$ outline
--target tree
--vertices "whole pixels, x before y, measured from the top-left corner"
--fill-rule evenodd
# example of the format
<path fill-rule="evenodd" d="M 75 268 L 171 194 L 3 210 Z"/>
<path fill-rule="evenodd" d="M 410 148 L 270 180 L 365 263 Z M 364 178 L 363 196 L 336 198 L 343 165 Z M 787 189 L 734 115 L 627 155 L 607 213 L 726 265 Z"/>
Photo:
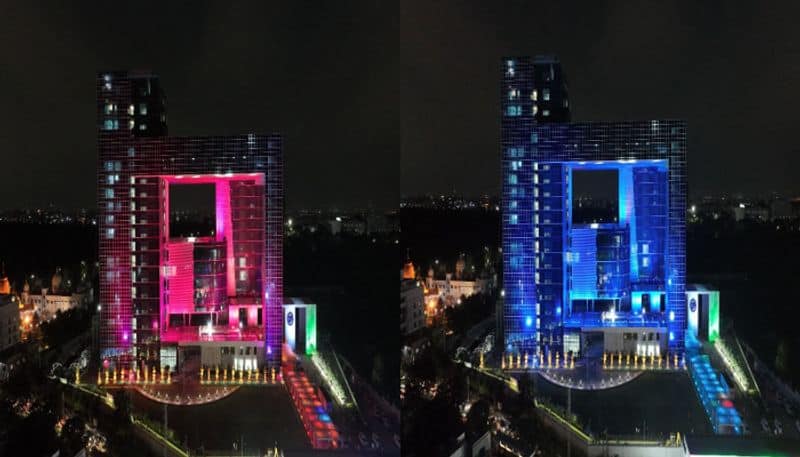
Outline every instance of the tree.
<path fill-rule="evenodd" d="M 72 416 L 63 424 L 60 443 L 61 455 L 75 455 L 86 446 L 87 442 L 85 435 L 86 428 L 84 420 L 79 416 Z"/>
<path fill-rule="evenodd" d="M 35 410 L 27 418 L 20 420 L 14 420 L 11 424 L 7 424 L 9 430 L 7 443 L 5 449 L 0 448 L 2 455 L 19 456 L 50 456 L 59 448 L 55 432 L 56 416 L 50 412 L 42 410 Z"/>
<path fill-rule="evenodd" d="M 383 377 L 383 362 L 382 358 L 379 354 L 375 354 L 373 359 L 372 376 L 372 381 L 374 385 L 380 385 L 382 381 Z"/>
<path fill-rule="evenodd" d="M 790 358 L 791 354 L 790 346 L 786 339 L 782 339 L 777 346 L 775 362 L 775 366 L 778 372 L 784 375 L 788 374 L 790 370 Z"/>
<path fill-rule="evenodd" d="M 490 411 L 490 405 L 486 400 L 482 399 L 473 404 L 467 416 L 467 420 L 466 427 L 468 435 L 476 438 L 481 436 L 488 430 L 488 422 Z"/>

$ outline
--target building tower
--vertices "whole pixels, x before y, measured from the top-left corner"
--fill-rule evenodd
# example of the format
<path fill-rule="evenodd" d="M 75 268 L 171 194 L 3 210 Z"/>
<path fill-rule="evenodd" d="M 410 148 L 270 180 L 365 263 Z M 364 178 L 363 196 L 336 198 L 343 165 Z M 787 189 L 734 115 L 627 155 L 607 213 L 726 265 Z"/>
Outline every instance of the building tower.
<path fill-rule="evenodd" d="M 532 57 L 509 57 L 502 60 L 501 103 L 502 204 L 502 241 L 504 265 L 504 290 L 502 319 L 498 319 L 497 338 L 504 350 L 512 350 L 512 344 L 525 352 L 533 350 L 537 339 L 535 330 L 541 323 L 534 293 L 533 222 L 533 176 L 530 149 L 531 134 L 535 125 L 553 122 L 569 122 L 571 117 L 567 85 L 560 63 L 557 58 L 550 56 Z M 558 288 L 557 283 L 550 288 Z"/>
<path fill-rule="evenodd" d="M 570 351 L 581 352 L 601 333 L 604 349 L 658 353 L 683 351 L 686 322 L 685 259 L 686 163 L 686 130 L 683 121 L 665 120 L 622 122 L 569 123 L 568 102 L 553 97 L 566 93 L 549 88 L 547 117 L 542 106 L 545 88 L 537 83 L 538 78 L 554 80 L 561 75 L 560 68 L 542 72 L 536 67 L 540 59 L 510 58 L 503 61 L 502 105 L 504 306 L 502 324 L 504 352 Z M 611 222 L 599 224 L 573 220 L 573 181 L 581 172 L 612 172 L 616 184 L 617 212 Z"/>
<path fill-rule="evenodd" d="M 101 72 L 97 79 L 97 122 L 99 151 L 98 174 L 98 211 L 100 247 L 100 349 L 104 362 L 123 367 L 178 366 L 191 355 L 199 353 L 203 364 L 229 364 L 240 369 L 280 365 L 281 341 L 283 190 L 281 136 L 252 134 L 221 137 L 167 137 L 165 97 L 157 75 L 139 72 Z M 177 238 L 170 235 L 170 187 L 201 184 L 214 186 L 214 232 L 208 237 Z M 223 353 L 232 357 L 220 360 Z"/>

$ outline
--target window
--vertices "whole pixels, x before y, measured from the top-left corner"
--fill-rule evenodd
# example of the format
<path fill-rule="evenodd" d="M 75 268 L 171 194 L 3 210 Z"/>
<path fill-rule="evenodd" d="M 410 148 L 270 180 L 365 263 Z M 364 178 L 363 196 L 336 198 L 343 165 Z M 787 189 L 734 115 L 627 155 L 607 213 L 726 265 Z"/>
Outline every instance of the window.
<path fill-rule="evenodd" d="M 113 239 L 115 235 L 115 229 L 113 228 L 108 228 L 106 232 L 106 238 L 109 239 Z"/>
<path fill-rule="evenodd" d="M 508 177 L 508 182 L 509 184 L 514 185 L 518 184 L 518 178 L 516 174 L 510 174 Z"/>
<path fill-rule="evenodd" d="M 507 60 L 506 63 L 507 68 L 506 72 L 507 76 L 509 76 L 513 77 L 515 73 L 514 66 L 515 68 L 515 62 L 512 60 Z"/>
<path fill-rule="evenodd" d="M 512 225 L 517 225 L 518 223 L 518 215 L 516 214 L 510 214 L 509 219 L 509 223 Z"/>
<path fill-rule="evenodd" d="M 517 105 L 511 105 L 507 107 L 507 113 L 506 111 L 507 116 L 517 116 L 521 115 L 521 107 Z"/>
<path fill-rule="evenodd" d="M 105 198 L 108 199 L 113 199 L 114 197 L 114 193 L 113 189 L 109 188 L 106 188 L 105 191 Z"/>
<path fill-rule="evenodd" d="M 148 110 L 147 108 L 147 104 L 145 103 L 140 103 L 139 106 L 139 114 L 143 115 L 147 115 Z"/>
<path fill-rule="evenodd" d="M 108 119 L 107 118 L 104 122 L 104 130 L 113 130 L 114 128 L 114 120 Z"/>
<path fill-rule="evenodd" d="M 550 114 L 549 110 L 543 110 L 542 112 L 542 116 L 546 117 L 550 115 Z"/>
<path fill-rule="evenodd" d="M 512 161 L 511 164 L 511 169 L 514 171 L 518 171 L 522 166 L 522 161 Z"/>
<path fill-rule="evenodd" d="M 531 94 L 531 97 L 530 97 L 532 101 L 537 101 L 538 99 L 538 91 L 535 89 L 534 89 Z"/>
<path fill-rule="evenodd" d="M 514 100 L 518 98 L 519 96 L 519 90 L 517 89 L 510 89 L 508 95 L 508 99 L 510 100 Z"/>
<path fill-rule="evenodd" d="M 142 131 L 146 130 L 147 128 L 146 124 L 140 124 L 139 126 L 139 130 Z"/>
<path fill-rule="evenodd" d="M 550 99 L 550 89 L 548 88 L 544 88 L 542 93 L 544 102 L 545 101 L 549 101 Z"/>
<path fill-rule="evenodd" d="M 517 209 L 518 205 L 518 204 L 517 200 L 511 200 L 509 203 L 509 209 Z"/>

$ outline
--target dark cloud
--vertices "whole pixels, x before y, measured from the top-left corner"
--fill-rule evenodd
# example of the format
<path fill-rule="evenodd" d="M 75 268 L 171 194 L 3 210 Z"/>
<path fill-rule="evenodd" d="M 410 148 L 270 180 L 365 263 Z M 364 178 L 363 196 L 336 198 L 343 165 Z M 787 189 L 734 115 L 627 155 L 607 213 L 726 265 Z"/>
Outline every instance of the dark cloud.
<path fill-rule="evenodd" d="M 41 206 L 51 202 L 62 207 L 90 207 L 94 205 L 96 147 L 94 73 L 103 69 L 151 69 L 160 75 L 167 94 L 170 133 L 174 135 L 217 134 L 278 131 L 285 136 L 286 192 L 288 207 L 373 206 L 387 208 L 397 206 L 399 149 L 398 60 L 399 21 L 396 3 L 292 2 L 118 2 L 68 3 L 4 2 L 0 10 L 0 157 L 4 173 L 0 183 L 1 207 Z"/>
<path fill-rule="evenodd" d="M 498 62 L 502 55 L 556 54 L 560 57 L 569 81 L 571 103 L 575 120 L 601 120 L 679 118 L 688 120 L 690 193 L 800 191 L 796 183 L 800 161 L 800 141 L 795 133 L 800 90 L 800 34 L 794 24 L 800 5 L 794 2 L 747 3 L 743 2 L 444 2 L 416 1 L 401 3 L 401 52 L 405 77 L 401 95 L 403 106 L 401 193 L 437 192 L 496 193 L 500 185 L 499 158 Z"/>

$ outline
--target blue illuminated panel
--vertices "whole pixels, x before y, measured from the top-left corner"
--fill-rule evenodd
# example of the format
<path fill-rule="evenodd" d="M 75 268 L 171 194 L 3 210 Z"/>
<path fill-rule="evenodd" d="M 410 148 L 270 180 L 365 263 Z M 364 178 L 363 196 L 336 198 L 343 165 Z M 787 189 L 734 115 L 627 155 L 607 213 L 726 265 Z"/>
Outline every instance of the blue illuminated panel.
<path fill-rule="evenodd" d="M 597 272 L 597 230 L 590 228 L 577 228 L 572 230 L 570 239 L 571 249 L 567 254 L 567 258 L 571 269 L 571 277 L 570 299 L 593 299 L 597 298 L 597 285 L 598 281 Z"/>
<path fill-rule="evenodd" d="M 503 241 L 505 298 L 504 317 L 506 350 L 514 352 L 531 348 L 530 339 L 538 332 L 538 345 L 560 349 L 564 324 L 596 322 L 593 314 L 583 317 L 575 313 L 598 313 L 614 307 L 623 322 L 630 316 L 645 315 L 654 322 L 663 322 L 669 333 L 669 352 L 683 351 L 686 320 L 685 272 L 686 147 L 685 124 L 680 120 L 603 123 L 536 123 L 525 120 L 525 107 L 522 115 L 503 120 L 504 171 L 503 190 Z M 572 171 L 595 170 L 618 170 L 619 217 L 616 223 L 597 226 L 572 226 Z M 539 316 L 538 327 L 533 329 L 525 325 L 529 316 Z M 521 169 L 510 170 L 512 160 L 522 160 Z M 573 308 L 576 300 L 591 301 L 590 305 Z M 516 224 L 510 224 L 511 214 L 516 214 Z M 507 179 L 510 174 L 516 175 L 515 181 Z M 516 77 L 526 72 L 516 69 Z"/>
<path fill-rule="evenodd" d="M 532 65 L 526 59 L 512 59 L 503 61 L 503 81 L 501 91 L 503 126 L 502 132 L 503 172 L 502 189 L 503 195 L 502 210 L 505 306 L 503 323 L 508 347 L 515 345 L 531 349 L 536 345 L 536 327 L 537 318 L 535 298 L 534 264 L 533 211 L 532 189 L 533 166 L 530 155 L 529 141 L 534 121 L 531 97 L 533 72 Z"/>

